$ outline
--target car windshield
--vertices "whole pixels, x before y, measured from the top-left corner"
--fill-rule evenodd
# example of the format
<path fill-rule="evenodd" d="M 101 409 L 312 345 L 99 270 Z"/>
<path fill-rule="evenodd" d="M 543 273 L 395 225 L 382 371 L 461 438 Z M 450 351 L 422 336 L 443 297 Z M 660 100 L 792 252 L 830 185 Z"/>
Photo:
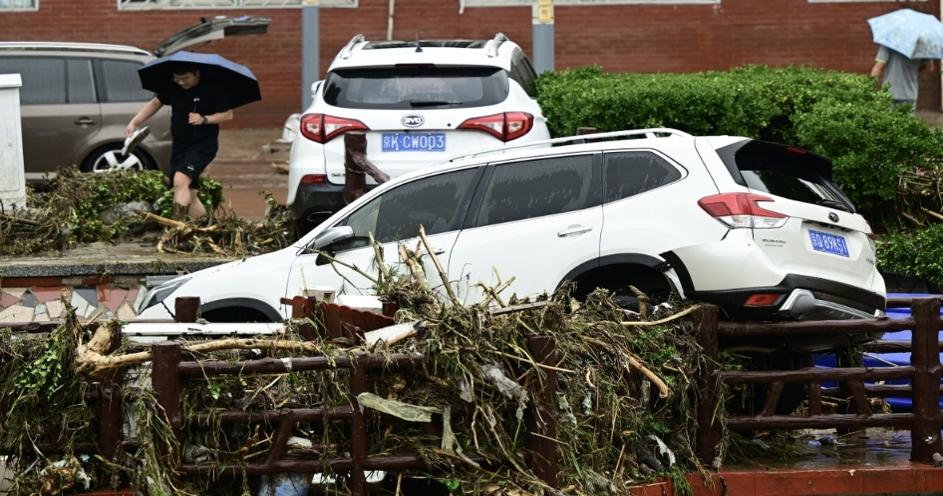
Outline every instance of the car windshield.
<path fill-rule="evenodd" d="M 738 143 L 719 149 L 718 153 L 737 182 L 753 190 L 767 193 L 797 201 L 821 205 L 853 212 L 854 208 L 850 201 L 831 180 L 831 164 L 827 159 L 794 147 L 754 140 Z"/>
<path fill-rule="evenodd" d="M 418 67 L 396 67 L 345 69 L 333 71 L 328 74 L 324 87 L 324 99 L 327 104 L 343 108 L 374 109 L 459 108 L 477 107 L 498 104 L 506 99 L 508 92 L 508 76 L 503 69 L 492 67 L 450 67 L 422 66 Z"/>

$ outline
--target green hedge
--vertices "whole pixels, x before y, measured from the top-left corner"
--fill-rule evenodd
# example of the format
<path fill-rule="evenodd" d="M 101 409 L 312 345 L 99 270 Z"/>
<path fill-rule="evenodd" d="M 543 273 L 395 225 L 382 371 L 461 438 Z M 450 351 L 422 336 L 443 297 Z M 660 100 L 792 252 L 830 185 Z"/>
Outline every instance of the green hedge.
<path fill-rule="evenodd" d="M 579 126 L 592 126 L 604 131 L 652 127 L 672 127 L 697 135 L 738 135 L 798 145 L 833 159 L 836 181 L 868 218 L 879 225 L 896 223 L 893 207 L 898 171 L 916 167 L 939 167 L 943 160 L 943 136 L 903 109 L 893 109 L 890 94 L 885 91 L 875 91 L 872 78 L 862 75 L 806 68 L 775 68 L 752 66 L 728 71 L 678 74 L 605 73 L 594 67 L 544 74 L 538 79 L 539 101 L 554 136 L 571 135 Z"/>
<path fill-rule="evenodd" d="M 885 235 L 878 240 L 878 266 L 881 270 L 910 276 L 923 279 L 929 282 L 937 288 L 943 288 L 943 224 L 936 224 L 929 227 L 911 232 L 902 232 Z"/>

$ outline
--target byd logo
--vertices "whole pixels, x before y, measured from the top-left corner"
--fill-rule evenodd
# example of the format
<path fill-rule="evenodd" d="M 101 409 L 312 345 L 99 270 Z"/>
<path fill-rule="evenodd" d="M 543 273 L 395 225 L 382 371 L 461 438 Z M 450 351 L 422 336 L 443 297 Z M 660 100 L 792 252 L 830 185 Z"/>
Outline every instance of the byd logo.
<path fill-rule="evenodd" d="M 421 126 L 424 122 L 424 117 L 418 114 L 409 114 L 401 117 L 401 123 L 406 127 L 412 128 Z"/>

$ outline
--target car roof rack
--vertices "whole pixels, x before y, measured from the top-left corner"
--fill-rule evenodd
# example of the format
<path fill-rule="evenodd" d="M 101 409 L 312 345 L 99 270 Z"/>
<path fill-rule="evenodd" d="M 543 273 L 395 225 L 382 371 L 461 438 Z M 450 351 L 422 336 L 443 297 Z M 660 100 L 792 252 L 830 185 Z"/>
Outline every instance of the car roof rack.
<path fill-rule="evenodd" d="M 365 36 L 361 33 L 354 36 L 345 46 L 340 53 L 339 56 L 342 59 L 347 59 L 351 56 L 353 48 L 356 44 L 365 40 Z"/>
<path fill-rule="evenodd" d="M 498 54 L 498 50 L 501 44 L 505 42 L 509 41 L 508 37 L 500 32 L 495 34 L 495 36 L 485 44 L 484 49 L 489 57 L 496 57 Z"/>
<path fill-rule="evenodd" d="M 558 146 L 568 144 L 580 144 L 592 141 L 635 136 L 649 138 L 668 137 L 693 138 L 694 136 L 680 130 L 669 128 L 647 128 L 645 129 L 628 130 L 589 134 L 578 135 L 538 141 L 525 144 L 492 149 L 454 157 L 450 161 L 456 161 L 461 159 L 477 157 L 492 154 L 502 153 L 508 151 L 541 146 Z"/>

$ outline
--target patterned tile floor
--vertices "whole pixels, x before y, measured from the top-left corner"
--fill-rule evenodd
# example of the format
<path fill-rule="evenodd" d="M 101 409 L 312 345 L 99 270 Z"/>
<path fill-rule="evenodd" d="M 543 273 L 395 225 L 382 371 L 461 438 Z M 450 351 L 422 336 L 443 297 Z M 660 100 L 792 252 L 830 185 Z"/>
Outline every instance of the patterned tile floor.
<path fill-rule="evenodd" d="M 95 286 L 77 287 L 55 286 L 0 288 L 0 322 L 41 322 L 61 318 L 64 314 L 67 305 L 74 307 L 80 320 L 117 318 L 123 320 L 129 320 L 135 317 L 135 311 L 146 293 L 144 286 L 121 287 L 109 284 Z"/>

